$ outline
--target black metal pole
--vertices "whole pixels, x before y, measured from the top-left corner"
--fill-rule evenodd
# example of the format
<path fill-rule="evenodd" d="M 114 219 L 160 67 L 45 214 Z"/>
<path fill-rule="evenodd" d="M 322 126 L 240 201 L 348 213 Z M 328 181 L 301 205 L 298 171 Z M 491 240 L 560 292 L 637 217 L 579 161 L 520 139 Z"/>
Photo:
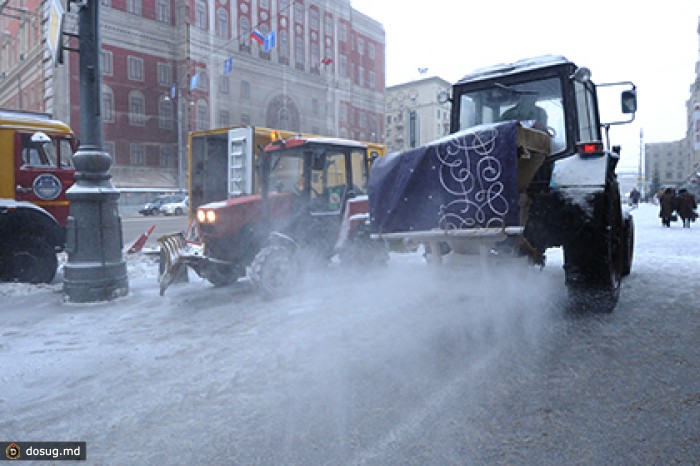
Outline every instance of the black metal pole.
<path fill-rule="evenodd" d="M 122 252 L 123 243 L 118 206 L 119 192 L 112 186 L 110 173 L 111 157 L 102 150 L 103 142 L 101 106 L 101 74 L 99 58 L 101 47 L 99 31 L 99 1 L 89 0 L 78 11 L 79 33 L 80 126 L 80 146 L 74 157 L 76 171 L 74 184 L 66 193 L 71 204 L 67 232 L 67 245 L 68 261 L 64 269 L 64 301 L 82 303 L 107 301 L 124 296 L 129 292 L 126 265 Z"/>

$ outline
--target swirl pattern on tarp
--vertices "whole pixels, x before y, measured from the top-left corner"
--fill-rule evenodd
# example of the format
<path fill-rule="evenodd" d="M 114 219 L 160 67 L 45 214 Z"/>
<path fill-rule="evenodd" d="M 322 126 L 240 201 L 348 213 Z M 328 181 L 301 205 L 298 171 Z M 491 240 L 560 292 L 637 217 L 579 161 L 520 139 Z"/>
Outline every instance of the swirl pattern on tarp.
<path fill-rule="evenodd" d="M 372 166 L 369 183 L 370 219 L 372 232 L 400 232 L 435 229 L 456 229 L 513 226 L 519 225 L 519 214 L 517 182 L 516 122 L 504 122 L 463 131 L 421 147 L 377 159 Z"/>

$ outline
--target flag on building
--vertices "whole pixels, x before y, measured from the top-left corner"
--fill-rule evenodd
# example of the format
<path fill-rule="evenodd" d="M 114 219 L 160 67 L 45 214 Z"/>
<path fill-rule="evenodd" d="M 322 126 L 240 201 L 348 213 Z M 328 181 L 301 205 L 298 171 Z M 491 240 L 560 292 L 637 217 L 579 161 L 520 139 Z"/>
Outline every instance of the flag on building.
<path fill-rule="evenodd" d="M 176 84 L 173 83 L 171 86 L 170 91 L 170 98 L 173 99 L 176 97 L 177 93 L 177 88 Z"/>
<path fill-rule="evenodd" d="M 191 77 L 190 86 L 190 91 L 194 90 L 198 85 L 198 72 Z"/>
<path fill-rule="evenodd" d="M 322 64 L 324 65 L 328 65 L 333 62 L 332 58 L 328 57 L 324 57 L 321 61 Z"/>
<path fill-rule="evenodd" d="M 263 50 L 264 48 L 264 52 L 268 52 L 276 46 L 276 36 L 275 31 L 271 31 L 265 36 Z"/>
<path fill-rule="evenodd" d="M 263 45 L 265 41 L 265 38 L 263 34 L 256 28 L 251 31 L 251 38 L 257 42 L 261 45 Z"/>
<path fill-rule="evenodd" d="M 233 57 L 228 57 L 224 62 L 223 71 L 224 75 L 227 75 L 231 73 L 233 68 Z"/>

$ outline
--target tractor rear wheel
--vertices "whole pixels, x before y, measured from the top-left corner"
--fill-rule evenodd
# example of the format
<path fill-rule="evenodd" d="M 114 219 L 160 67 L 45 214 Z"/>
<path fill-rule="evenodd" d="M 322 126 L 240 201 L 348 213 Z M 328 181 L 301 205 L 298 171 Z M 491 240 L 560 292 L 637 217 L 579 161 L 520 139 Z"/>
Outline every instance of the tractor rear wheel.
<path fill-rule="evenodd" d="M 270 245 L 260 250 L 253 261 L 250 268 L 250 279 L 253 284 L 262 294 L 267 299 L 277 298 L 285 295 L 291 292 L 298 279 L 299 266 L 298 265 L 296 255 L 292 249 L 279 245 Z"/>
<path fill-rule="evenodd" d="M 618 184 L 612 181 L 607 187 L 594 211 L 594 219 L 581 230 L 575 239 L 564 245 L 564 267 L 570 302 L 575 310 L 610 313 L 614 310 L 619 298 L 621 280 L 624 269 L 623 223 Z"/>

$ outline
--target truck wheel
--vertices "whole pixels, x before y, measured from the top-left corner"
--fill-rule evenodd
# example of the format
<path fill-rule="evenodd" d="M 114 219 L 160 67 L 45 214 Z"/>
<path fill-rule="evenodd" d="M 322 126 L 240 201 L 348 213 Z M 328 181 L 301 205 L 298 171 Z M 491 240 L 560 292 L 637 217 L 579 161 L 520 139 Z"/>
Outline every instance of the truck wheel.
<path fill-rule="evenodd" d="M 614 310 L 619 298 L 620 286 L 623 269 L 624 248 L 623 243 L 623 225 L 618 183 L 610 183 L 594 211 L 594 220 L 585 226 L 575 239 L 564 245 L 564 267 L 570 302 L 575 310 L 610 313 Z"/>
<path fill-rule="evenodd" d="M 383 241 L 374 240 L 370 239 L 368 231 L 356 230 L 349 239 L 337 253 L 341 263 L 351 266 L 362 267 L 369 267 L 381 265 L 385 265 L 389 260 L 389 256 L 387 248 Z"/>
<path fill-rule="evenodd" d="M 9 254 L 9 278 L 18 282 L 35 283 L 49 283 L 54 279 L 58 264 L 56 253 L 50 245 L 41 242 L 41 240 L 33 239 L 20 244 Z"/>
<path fill-rule="evenodd" d="M 250 268 L 250 280 L 258 291 L 267 299 L 277 298 L 285 295 L 289 293 L 298 279 L 298 274 L 299 268 L 297 264 L 294 252 L 288 248 L 280 245 L 271 245 L 260 250 L 253 261 Z"/>
<path fill-rule="evenodd" d="M 175 213 L 176 216 L 180 216 L 183 215 L 183 211 L 180 207 L 176 208 Z"/>
<path fill-rule="evenodd" d="M 220 287 L 227 286 L 236 282 L 241 275 L 239 272 L 237 267 L 226 265 L 213 265 L 207 270 L 206 279 L 212 283 L 216 287 Z"/>

